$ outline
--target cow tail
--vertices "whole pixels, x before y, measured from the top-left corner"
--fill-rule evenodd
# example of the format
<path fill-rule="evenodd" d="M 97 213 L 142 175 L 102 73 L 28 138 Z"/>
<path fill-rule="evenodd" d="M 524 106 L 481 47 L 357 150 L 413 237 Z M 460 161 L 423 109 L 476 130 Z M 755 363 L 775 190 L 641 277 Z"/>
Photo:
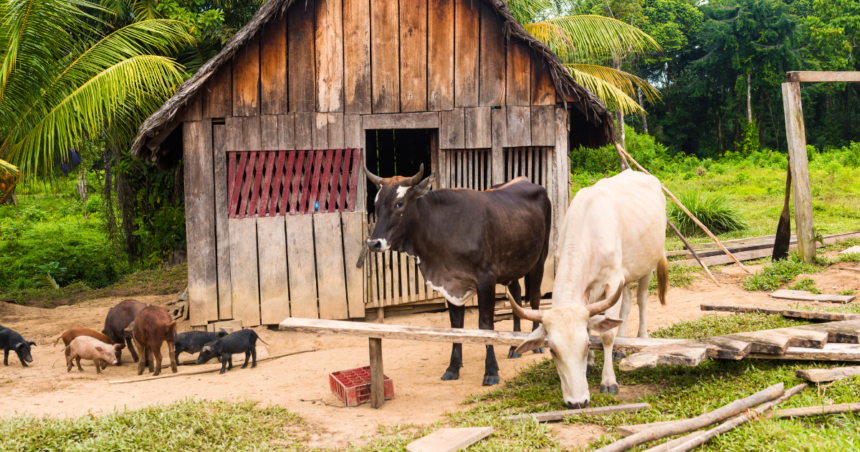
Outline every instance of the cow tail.
<path fill-rule="evenodd" d="M 658 286 L 657 291 L 659 300 L 662 305 L 666 305 L 666 295 L 669 284 L 669 268 L 667 260 L 664 254 L 658 263 L 657 268 L 657 278 Z"/>

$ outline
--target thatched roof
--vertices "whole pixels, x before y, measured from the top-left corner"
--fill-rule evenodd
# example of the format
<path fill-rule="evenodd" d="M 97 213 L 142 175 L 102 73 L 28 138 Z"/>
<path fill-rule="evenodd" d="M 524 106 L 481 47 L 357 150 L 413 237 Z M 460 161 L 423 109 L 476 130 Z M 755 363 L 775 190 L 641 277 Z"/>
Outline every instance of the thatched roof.
<path fill-rule="evenodd" d="M 530 35 L 515 19 L 503 0 L 481 0 L 494 11 L 503 23 L 506 38 L 519 40 L 527 43 L 535 54 L 545 60 L 549 68 L 557 92 L 570 99 L 576 108 L 572 110 L 572 129 L 581 132 L 572 134 L 571 145 L 584 145 L 590 147 L 597 147 L 613 142 L 614 126 L 611 114 L 595 95 L 576 82 L 556 55 L 542 42 Z M 168 127 L 176 115 L 220 68 L 226 62 L 231 61 L 235 53 L 261 30 L 264 25 L 278 14 L 284 14 L 295 0 L 268 0 L 255 15 L 224 47 L 221 52 L 206 63 L 188 80 L 180 86 L 175 95 L 165 102 L 159 109 L 143 122 L 133 142 L 131 152 L 133 156 L 152 160 L 161 167 L 172 166 L 179 158 L 168 155 L 172 146 L 162 146 L 154 152 L 144 145 L 146 141 Z"/>

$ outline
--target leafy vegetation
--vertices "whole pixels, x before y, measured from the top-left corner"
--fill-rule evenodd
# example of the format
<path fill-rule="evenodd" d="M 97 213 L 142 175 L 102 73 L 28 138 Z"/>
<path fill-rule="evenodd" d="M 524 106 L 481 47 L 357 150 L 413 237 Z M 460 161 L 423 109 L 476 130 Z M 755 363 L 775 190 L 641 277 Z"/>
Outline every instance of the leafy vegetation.
<path fill-rule="evenodd" d="M 809 278 L 804 278 L 799 281 L 795 284 L 788 287 L 789 290 L 808 291 L 814 294 L 821 294 L 822 292 L 817 288 L 814 280 Z"/>
<path fill-rule="evenodd" d="M 726 196 L 712 192 L 704 192 L 688 191 L 679 195 L 678 199 L 692 214 L 714 234 L 723 234 L 729 232 L 739 231 L 745 229 L 747 225 L 738 209 L 727 201 Z M 676 204 L 670 203 L 668 207 L 668 219 L 674 223 L 685 236 L 698 235 L 704 234 L 700 227 L 684 212 Z"/>

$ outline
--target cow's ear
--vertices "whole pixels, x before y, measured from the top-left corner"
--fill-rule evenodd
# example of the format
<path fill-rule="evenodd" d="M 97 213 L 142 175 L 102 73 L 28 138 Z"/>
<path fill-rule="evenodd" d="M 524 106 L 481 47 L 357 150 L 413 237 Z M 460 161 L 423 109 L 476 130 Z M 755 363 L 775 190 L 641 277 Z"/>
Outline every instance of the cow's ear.
<path fill-rule="evenodd" d="M 517 347 L 515 352 L 519 354 L 523 354 L 527 352 L 544 346 L 546 331 L 543 325 L 540 325 L 537 329 L 533 330 L 521 345 Z"/>
<path fill-rule="evenodd" d="M 415 195 L 418 197 L 424 196 L 428 192 L 429 192 L 432 184 L 435 179 L 435 171 L 433 173 L 414 187 L 417 194 Z"/>
<path fill-rule="evenodd" d="M 619 326 L 622 322 L 622 320 L 615 319 L 607 317 L 603 315 L 597 315 L 590 318 L 588 322 L 589 329 L 593 330 L 599 333 L 602 333 Z"/>

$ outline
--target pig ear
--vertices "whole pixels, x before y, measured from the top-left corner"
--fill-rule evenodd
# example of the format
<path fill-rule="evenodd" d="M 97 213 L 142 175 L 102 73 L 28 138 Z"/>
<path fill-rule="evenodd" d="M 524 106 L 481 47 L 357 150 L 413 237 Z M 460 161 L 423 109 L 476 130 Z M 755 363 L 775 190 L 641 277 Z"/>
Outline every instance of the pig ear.
<path fill-rule="evenodd" d="M 122 348 L 122 344 L 115 344 L 114 347 L 115 350 L 120 350 Z"/>
<path fill-rule="evenodd" d="M 602 333 L 614 328 L 615 328 L 622 324 L 622 320 L 614 319 L 607 317 L 603 315 L 597 315 L 590 318 L 588 322 L 588 328 L 597 332 Z"/>
<path fill-rule="evenodd" d="M 36 346 L 38 345 L 34 342 L 31 341 L 28 343 L 32 346 Z"/>
<path fill-rule="evenodd" d="M 95 349 L 96 350 L 100 352 L 104 352 L 104 348 L 100 346 L 96 346 Z"/>
<path fill-rule="evenodd" d="M 19 343 L 14 346 L 15 349 L 17 349 L 21 348 L 24 344 L 23 342 L 21 343 Z"/>
<path fill-rule="evenodd" d="M 206 345 L 202 348 L 201 352 L 207 352 L 211 351 L 211 345 Z"/>
<path fill-rule="evenodd" d="M 540 325 L 537 329 L 533 330 L 521 345 L 516 348 L 516 353 L 523 354 L 527 352 L 538 348 L 543 347 L 545 340 L 546 335 L 546 331 L 543 325 Z"/>

